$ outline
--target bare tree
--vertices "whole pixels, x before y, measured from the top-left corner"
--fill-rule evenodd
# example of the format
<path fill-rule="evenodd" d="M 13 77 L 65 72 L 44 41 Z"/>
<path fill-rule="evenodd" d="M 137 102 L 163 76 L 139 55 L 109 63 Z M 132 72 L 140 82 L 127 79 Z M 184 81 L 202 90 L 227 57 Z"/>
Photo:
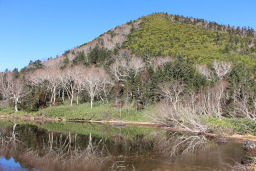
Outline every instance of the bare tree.
<path fill-rule="evenodd" d="M 196 101 L 198 100 L 197 96 L 193 93 L 189 95 L 185 95 L 184 92 L 185 86 L 181 81 L 177 81 L 175 80 L 168 83 L 159 84 L 160 92 L 165 101 L 165 103 L 159 104 L 158 107 L 159 111 L 157 117 L 157 121 L 167 126 L 192 132 L 204 132 L 207 128 L 202 119 L 199 113 L 197 113 L 198 110 Z"/>
<path fill-rule="evenodd" d="M 13 100 L 14 104 L 15 112 L 18 112 L 18 103 L 20 102 L 20 98 L 26 95 L 27 91 L 24 84 L 21 79 L 22 78 L 16 78 L 14 77 L 12 72 L 7 72 L 5 73 L 1 73 L 0 76 L 0 90 L 3 97 L 8 99 Z"/>
<path fill-rule="evenodd" d="M 157 70 L 158 67 L 160 67 L 169 62 L 172 62 L 173 60 L 171 57 L 167 56 L 165 57 L 151 58 L 148 63 L 152 66 L 154 70 Z"/>
<path fill-rule="evenodd" d="M 116 60 L 110 67 L 112 73 L 115 77 L 116 80 L 121 81 L 125 80 L 129 77 L 129 72 L 134 72 L 134 77 L 141 71 L 142 71 L 145 66 L 145 65 L 141 58 L 137 57 L 131 57 L 130 59 L 122 58 L 116 59 Z"/>
<path fill-rule="evenodd" d="M 67 93 L 70 100 L 70 104 L 71 106 L 73 105 L 73 101 L 75 93 L 75 85 L 76 87 L 74 79 L 75 76 L 74 75 L 76 74 L 74 69 L 70 67 L 68 68 L 67 68 L 61 72 L 61 86 Z"/>
<path fill-rule="evenodd" d="M 75 88 L 76 94 L 76 102 L 78 106 L 79 103 L 79 95 L 84 89 L 83 84 L 84 86 L 84 78 L 87 73 L 87 72 L 86 68 L 82 65 L 77 65 L 73 67 L 68 71 L 70 71 L 73 78 L 74 90 Z"/>
<path fill-rule="evenodd" d="M 209 80 L 213 80 L 214 76 L 214 72 L 210 70 L 207 66 L 208 65 L 196 65 L 196 69 L 200 74 L 204 76 Z"/>
<path fill-rule="evenodd" d="M 159 85 L 160 90 L 162 95 L 168 102 L 172 104 L 175 110 L 177 109 L 177 104 L 182 100 L 182 96 L 181 96 L 184 91 L 185 86 L 184 85 L 182 82 L 174 80 L 168 83 L 163 83 Z"/>
<path fill-rule="evenodd" d="M 256 124 L 256 97 L 253 95 L 254 93 L 250 91 L 250 89 L 246 87 L 240 87 L 239 90 L 236 91 L 234 97 L 234 113 L 239 116 L 241 117 L 245 117 L 255 122 Z"/>
<path fill-rule="evenodd" d="M 218 77 L 221 79 L 228 73 L 231 71 L 232 63 L 230 62 L 223 62 L 225 61 L 218 62 L 215 60 L 214 59 L 213 66 Z"/>
<path fill-rule="evenodd" d="M 107 98 L 110 93 L 111 90 L 114 85 L 114 83 L 110 76 L 106 72 L 104 69 L 101 69 L 99 70 L 100 76 L 102 79 L 102 88 L 104 96 L 107 102 L 108 102 Z M 105 100 L 103 99 L 102 99 L 103 101 Z"/>
<path fill-rule="evenodd" d="M 50 102 L 51 104 L 55 104 L 56 102 L 57 88 L 60 86 L 61 82 L 61 70 L 60 70 L 57 68 L 45 68 L 43 69 L 39 69 L 35 71 L 28 76 L 28 79 L 32 85 L 37 86 L 42 86 L 47 88 L 45 89 L 51 93 L 51 98 Z"/>
<path fill-rule="evenodd" d="M 207 114 L 214 114 L 218 117 L 221 117 L 222 113 L 222 108 L 226 101 L 226 93 L 225 91 L 228 84 L 226 81 L 222 80 L 220 80 L 220 81 L 216 83 L 214 87 L 208 87 L 207 89 L 203 90 L 202 89 L 198 95 L 198 103 L 197 107 L 199 111 L 198 112 L 198 113 Z"/>
<path fill-rule="evenodd" d="M 225 90 L 227 86 L 227 82 L 223 80 L 219 80 L 214 87 L 203 90 L 197 94 L 195 92 L 191 92 L 186 94 L 184 92 L 184 83 L 177 81 L 173 81 L 169 83 L 160 84 L 159 87 L 166 103 L 160 104 L 159 109 L 158 115 L 156 117 L 157 121 L 168 126 L 192 132 L 202 132 L 206 131 L 207 127 L 201 115 L 209 115 L 214 114 L 218 117 L 221 117 L 222 113 L 223 105 L 225 105 L 226 98 L 226 94 Z"/>
<path fill-rule="evenodd" d="M 87 68 L 86 76 L 85 74 L 84 79 L 84 87 L 87 92 L 89 95 L 91 99 L 91 108 L 93 107 L 93 103 L 95 96 L 99 94 L 106 86 L 108 84 L 112 84 L 106 80 L 110 80 L 106 78 L 109 77 L 103 68 L 97 68 L 93 66 L 89 68 Z"/>

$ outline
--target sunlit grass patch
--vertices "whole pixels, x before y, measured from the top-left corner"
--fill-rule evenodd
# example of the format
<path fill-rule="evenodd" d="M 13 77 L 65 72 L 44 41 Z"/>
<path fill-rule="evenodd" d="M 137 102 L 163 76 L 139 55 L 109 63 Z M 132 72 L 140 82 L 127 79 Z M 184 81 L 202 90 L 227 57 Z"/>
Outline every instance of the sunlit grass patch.
<path fill-rule="evenodd" d="M 206 119 L 206 120 L 209 125 L 215 129 L 229 129 L 233 131 L 233 133 L 246 134 L 251 134 L 256 135 L 256 126 L 254 122 L 248 119 L 244 118 L 228 118 L 224 117 L 220 118 L 212 117 L 210 117 Z"/>
<path fill-rule="evenodd" d="M 95 103 L 93 108 L 91 110 L 90 103 L 83 103 L 85 104 L 74 105 L 72 106 L 68 105 L 64 105 L 49 107 L 38 111 L 37 114 L 41 114 L 45 115 L 49 117 L 59 118 L 72 119 L 98 120 L 115 120 L 136 121 L 149 121 L 148 113 L 150 113 L 154 111 L 154 105 L 150 105 L 145 107 L 145 109 L 141 110 L 137 110 L 130 104 L 126 106 L 125 105 L 122 109 L 110 107 L 110 103 L 105 104 L 99 103 Z"/>

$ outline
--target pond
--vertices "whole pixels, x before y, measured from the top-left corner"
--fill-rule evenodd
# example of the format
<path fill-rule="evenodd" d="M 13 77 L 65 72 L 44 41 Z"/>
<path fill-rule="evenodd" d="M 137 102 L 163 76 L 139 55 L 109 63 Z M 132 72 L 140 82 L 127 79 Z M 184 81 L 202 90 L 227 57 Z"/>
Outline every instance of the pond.
<path fill-rule="evenodd" d="M 234 143 L 216 144 L 215 142 L 207 140 L 204 136 L 190 135 L 184 135 L 163 130 L 159 128 L 132 126 L 116 126 L 103 124 L 81 123 L 68 122 L 56 123 L 52 122 L 40 123 L 16 121 L 10 121 L 0 120 L 0 170 L 92 170 L 188 170 L 229 170 L 242 168 L 240 162 L 244 155 L 241 144 Z"/>

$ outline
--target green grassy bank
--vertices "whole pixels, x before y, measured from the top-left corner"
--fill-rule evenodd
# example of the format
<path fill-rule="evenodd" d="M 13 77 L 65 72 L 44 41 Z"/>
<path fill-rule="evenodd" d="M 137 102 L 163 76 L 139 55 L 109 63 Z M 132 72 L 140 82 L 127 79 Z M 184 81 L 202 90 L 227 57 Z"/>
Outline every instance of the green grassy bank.
<path fill-rule="evenodd" d="M 139 122 L 149 122 L 153 123 L 156 122 L 152 118 L 153 114 L 157 115 L 157 107 L 154 105 L 149 105 L 144 108 L 140 110 L 136 110 L 132 104 L 130 104 L 122 108 L 121 110 L 116 108 L 110 107 L 111 103 L 108 104 L 96 103 L 92 109 L 90 107 L 90 103 L 86 103 L 77 105 L 75 103 L 73 106 L 67 105 L 54 106 L 41 109 L 39 111 L 27 113 L 28 112 L 20 111 L 15 113 L 13 109 L 9 108 L 0 108 L 0 115 L 17 116 L 27 116 L 25 115 L 34 116 L 42 116 L 52 118 L 59 118 L 69 120 L 84 120 L 105 121 L 116 120 L 120 121 Z M 203 118 L 208 129 L 214 133 L 231 135 L 234 134 L 249 134 L 256 135 L 256 126 L 253 121 L 245 118 L 227 118 L 225 117 L 219 118 L 208 116 Z"/>
<path fill-rule="evenodd" d="M 0 114 L 2 115 L 23 116 L 28 115 L 37 116 L 41 115 L 52 118 L 61 118 L 71 120 L 76 119 L 76 120 L 80 119 L 85 120 L 114 120 L 133 121 L 150 122 L 152 121 L 149 116 L 151 113 L 155 112 L 155 110 L 154 105 L 149 105 L 144 108 L 145 109 L 140 110 L 136 110 L 133 106 L 132 104 L 126 106 L 121 109 L 110 107 L 111 104 L 109 104 L 95 103 L 93 108 L 91 110 L 90 105 L 90 103 L 83 103 L 85 104 L 80 104 L 78 105 L 74 104 L 73 106 L 67 105 L 54 106 L 41 109 L 39 110 L 40 111 L 27 113 L 28 112 L 20 111 L 15 113 L 13 109 L 9 108 L 4 108 L 0 109 Z"/>

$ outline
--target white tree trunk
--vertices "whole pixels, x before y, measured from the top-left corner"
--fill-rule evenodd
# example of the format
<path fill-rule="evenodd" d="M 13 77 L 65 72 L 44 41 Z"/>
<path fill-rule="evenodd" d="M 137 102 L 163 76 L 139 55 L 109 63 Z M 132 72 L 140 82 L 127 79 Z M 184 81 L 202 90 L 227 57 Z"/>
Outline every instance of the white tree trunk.
<path fill-rule="evenodd" d="M 62 92 L 62 100 L 64 104 L 65 99 L 64 90 Z"/>
<path fill-rule="evenodd" d="M 93 107 L 93 97 L 91 97 L 91 110 Z"/>
<path fill-rule="evenodd" d="M 71 95 L 70 102 L 71 107 L 73 104 L 73 92 Z"/>
<path fill-rule="evenodd" d="M 73 104 L 74 94 L 74 90 L 72 84 L 71 86 L 70 89 L 71 87 L 70 94 L 71 97 L 70 98 L 70 103 L 71 107 Z"/>
<path fill-rule="evenodd" d="M 76 100 L 77 106 L 79 103 L 79 96 L 77 95 Z"/>
<path fill-rule="evenodd" d="M 54 87 L 53 92 L 53 105 L 55 105 L 56 99 L 56 87 Z"/>
<path fill-rule="evenodd" d="M 15 112 L 18 112 L 18 100 L 19 99 L 15 98 L 15 105 L 14 103 L 15 107 Z"/>

